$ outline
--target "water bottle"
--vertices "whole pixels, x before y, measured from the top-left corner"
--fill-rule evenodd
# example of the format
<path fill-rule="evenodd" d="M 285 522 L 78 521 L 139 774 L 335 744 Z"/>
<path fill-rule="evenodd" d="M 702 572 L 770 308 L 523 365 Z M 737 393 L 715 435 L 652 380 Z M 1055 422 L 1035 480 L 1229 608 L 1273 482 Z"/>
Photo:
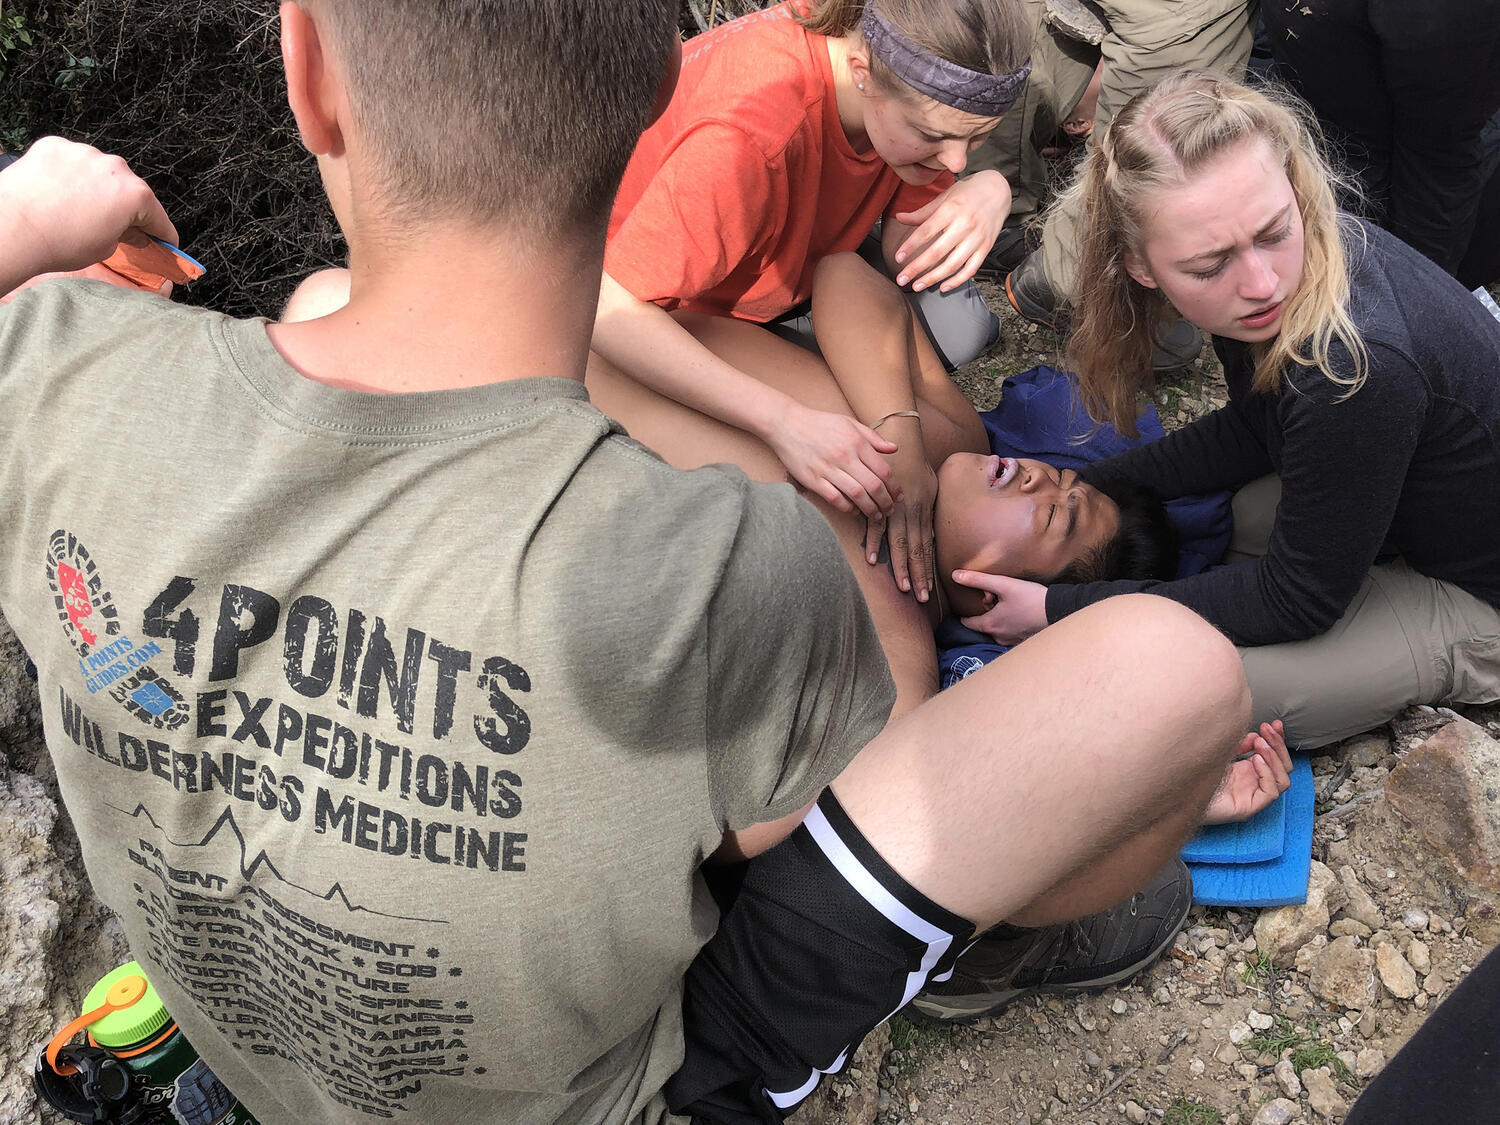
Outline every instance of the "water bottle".
<path fill-rule="evenodd" d="M 242 1107 L 211 1071 L 173 1021 L 137 962 L 132 961 L 112 971 L 94 985 L 83 1002 L 84 1014 L 66 1026 L 38 1055 L 33 1078 L 38 1094 L 59 1113 L 73 1121 L 115 1125 L 257 1125 L 252 1115 Z M 86 1027 L 87 1046 L 69 1042 Z"/>

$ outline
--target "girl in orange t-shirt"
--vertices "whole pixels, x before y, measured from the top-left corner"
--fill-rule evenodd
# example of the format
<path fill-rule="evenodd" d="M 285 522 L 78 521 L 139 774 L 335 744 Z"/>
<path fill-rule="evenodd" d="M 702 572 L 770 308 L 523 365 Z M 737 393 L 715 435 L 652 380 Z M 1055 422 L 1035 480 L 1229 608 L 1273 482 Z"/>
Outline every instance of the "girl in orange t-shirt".
<path fill-rule="evenodd" d="M 679 85 L 663 115 L 645 134 L 629 164 L 612 216 L 593 350 L 643 385 L 764 439 L 796 480 L 839 510 L 861 510 L 871 523 L 867 544 L 872 555 L 888 531 L 898 582 L 924 602 L 932 589 L 933 465 L 957 449 L 983 448 L 983 433 L 911 309 L 895 288 L 948 293 L 970 281 L 1009 214 L 1010 188 L 998 172 L 953 179 L 1019 94 L 1027 75 L 1028 29 L 1017 0 L 796 0 L 731 22 L 686 44 Z M 765 325 L 810 305 L 819 348 L 848 400 L 849 414 L 812 410 L 742 371 L 705 318 L 728 317 Z M 878 221 L 886 276 L 853 254 Z M 712 334 L 717 352 L 699 339 Z"/>

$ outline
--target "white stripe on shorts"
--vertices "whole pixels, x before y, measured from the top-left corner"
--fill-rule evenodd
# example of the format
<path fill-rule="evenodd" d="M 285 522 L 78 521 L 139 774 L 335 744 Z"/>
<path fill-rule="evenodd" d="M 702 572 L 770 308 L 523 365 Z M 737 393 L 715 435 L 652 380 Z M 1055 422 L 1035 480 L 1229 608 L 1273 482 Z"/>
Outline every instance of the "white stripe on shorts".
<path fill-rule="evenodd" d="M 887 1015 L 887 1019 L 906 1005 L 925 985 L 932 969 L 951 946 L 955 936 L 918 915 L 889 892 L 844 843 L 819 807 L 814 806 L 802 823 L 818 846 L 851 887 L 885 918 L 916 939 L 925 943 L 927 948 L 918 969 L 908 974 L 906 989 L 900 1003 Z M 766 1090 L 768 1097 L 780 1108 L 790 1108 L 812 1093 L 822 1073 L 832 1073 L 841 1068 L 849 1052 L 847 1047 L 829 1067 L 814 1070 L 807 1081 L 796 1090 L 783 1093 Z"/>

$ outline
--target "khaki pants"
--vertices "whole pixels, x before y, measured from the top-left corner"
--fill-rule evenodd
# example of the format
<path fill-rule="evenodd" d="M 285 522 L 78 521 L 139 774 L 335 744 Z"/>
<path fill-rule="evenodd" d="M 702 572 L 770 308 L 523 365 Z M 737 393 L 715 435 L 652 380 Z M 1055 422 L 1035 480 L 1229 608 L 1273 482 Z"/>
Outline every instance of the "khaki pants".
<path fill-rule="evenodd" d="M 1309 750 L 1378 726 L 1411 704 L 1489 703 L 1500 699 L 1500 610 L 1449 583 L 1421 575 L 1399 559 L 1373 568 L 1347 612 L 1328 632 L 1308 640 L 1239 649 L 1252 693 L 1254 722 L 1283 719 L 1289 744 Z M 1275 476 L 1252 482 L 1235 495 L 1235 533 L 1229 556 L 1232 561 L 1252 558 L 1264 551 L 1281 489 Z"/>
<path fill-rule="evenodd" d="M 1102 54 L 1103 74 L 1090 149 L 1117 112 L 1134 96 L 1170 73 L 1189 67 L 1212 69 L 1242 80 L 1250 51 L 1252 14 L 1259 0 L 1098 0 L 1097 6 L 1110 24 L 1103 40 L 1096 48 L 1064 36 L 1044 22 L 1045 0 L 1025 0 L 1033 31 L 1032 72 L 1020 99 L 969 163 L 972 170 L 997 169 L 1007 176 L 1013 192 L 1013 216 L 1025 216 L 1038 210 L 1046 181 L 1046 163 L 1040 152 L 1081 98 Z M 1054 208 L 1043 228 L 1043 262 L 1048 280 L 1056 292 L 1070 297 L 1075 291 L 1079 215 Z"/>

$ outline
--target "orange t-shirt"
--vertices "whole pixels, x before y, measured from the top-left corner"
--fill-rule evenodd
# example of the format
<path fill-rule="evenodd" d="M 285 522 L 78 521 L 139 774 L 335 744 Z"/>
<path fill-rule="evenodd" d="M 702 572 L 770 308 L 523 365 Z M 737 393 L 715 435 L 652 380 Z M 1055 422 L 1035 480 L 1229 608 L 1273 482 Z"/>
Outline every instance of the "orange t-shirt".
<path fill-rule="evenodd" d="M 826 40 L 800 27 L 787 3 L 728 23 L 687 43 L 678 87 L 664 115 L 643 135 L 628 166 L 610 220 L 605 269 L 633 295 L 671 309 L 679 308 L 761 322 L 774 319 L 810 296 L 813 268 L 827 254 L 856 249 L 883 215 L 920 208 L 954 182 L 947 172 L 927 186 L 905 185 L 874 151 L 855 153 L 840 125 Z"/>

